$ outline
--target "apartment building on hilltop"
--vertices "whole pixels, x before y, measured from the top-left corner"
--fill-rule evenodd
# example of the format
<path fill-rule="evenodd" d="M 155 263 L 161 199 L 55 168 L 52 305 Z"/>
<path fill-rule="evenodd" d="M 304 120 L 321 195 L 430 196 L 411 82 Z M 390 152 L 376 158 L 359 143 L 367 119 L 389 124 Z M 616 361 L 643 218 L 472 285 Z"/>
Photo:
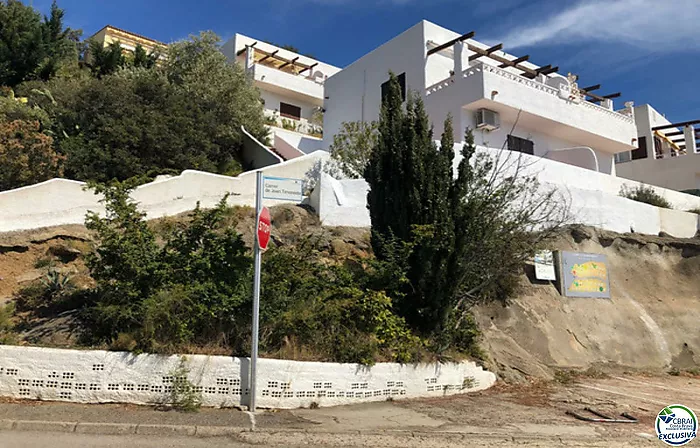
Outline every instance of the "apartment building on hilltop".
<path fill-rule="evenodd" d="M 88 39 L 93 40 L 101 43 L 105 48 L 114 42 L 118 42 L 125 53 L 133 53 L 137 45 L 141 45 L 148 53 L 157 52 L 161 59 L 166 58 L 167 48 L 167 44 L 144 36 L 121 29 L 108 24 Z"/>
<path fill-rule="evenodd" d="M 527 61 L 529 57 L 512 55 L 501 50 L 502 45 L 488 46 L 473 39 L 475 33 L 460 34 L 427 21 L 423 21 L 364 56 L 328 79 L 325 84 L 324 148 L 328 148 L 343 122 L 378 120 L 382 95 L 391 71 L 397 75 L 404 91 L 413 90 L 422 98 L 435 130 L 435 138 L 439 139 L 445 117 L 450 113 L 453 118 L 456 143 L 463 141 L 466 128 L 474 129 L 476 144 L 484 146 L 514 150 L 609 174 L 615 175 L 614 155 L 636 149 L 637 130 L 631 104 L 617 111 L 612 100 L 620 94 L 600 95 L 593 92 L 601 86 L 579 87 L 576 76 L 558 74 L 558 67 L 536 65 Z"/>
<path fill-rule="evenodd" d="M 324 84 L 327 78 L 339 72 L 339 68 L 260 40 L 237 34 L 222 46 L 222 51 L 227 57 L 229 61 L 241 64 L 251 76 L 261 93 L 265 114 L 272 131 L 273 139 L 271 150 L 285 160 L 318 150 L 323 149 L 323 126 Z"/>

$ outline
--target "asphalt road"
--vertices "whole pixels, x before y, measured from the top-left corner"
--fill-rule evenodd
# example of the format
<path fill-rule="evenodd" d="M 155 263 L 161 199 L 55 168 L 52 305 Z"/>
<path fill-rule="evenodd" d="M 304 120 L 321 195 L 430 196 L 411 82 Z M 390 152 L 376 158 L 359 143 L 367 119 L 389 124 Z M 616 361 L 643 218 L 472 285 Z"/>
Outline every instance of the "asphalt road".
<path fill-rule="evenodd" d="M 532 447 L 551 448 L 564 446 L 594 448 L 602 448 L 611 446 L 611 442 L 602 440 L 573 440 L 563 441 L 556 439 L 544 439 L 523 441 L 503 439 L 484 438 L 477 436 L 457 441 L 445 441 L 438 437 L 434 438 L 405 440 L 401 437 L 389 436 L 378 439 L 367 439 L 345 440 L 346 443 L 338 444 L 332 434 L 323 435 L 312 440 L 302 440 L 300 445 L 294 445 L 299 442 L 293 436 L 285 440 L 278 438 L 274 440 L 264 438 L 252 440 L 250 444 L 237 441 L 227 438 L 160 437 L 152 436 L 115 436 L 67 433 L 33 432 L 1 432 L 0 437 L 2 448 L 120 448 L 124 447 L 135 448 L 220 448 L 236 448 L 258 446 L 272 446 L 289 448 L 312 446 L 316 448 L 361 447 L 422 448 L 462 448 L 466 446 L 473 448 L 490 448 L 494 446 L 513 448 L 525 445 Z M 638 440 L 617 440 L 612 445 L 618 448 L 630 448 L 642 446 L 658 446 L 658 441 Z"/>

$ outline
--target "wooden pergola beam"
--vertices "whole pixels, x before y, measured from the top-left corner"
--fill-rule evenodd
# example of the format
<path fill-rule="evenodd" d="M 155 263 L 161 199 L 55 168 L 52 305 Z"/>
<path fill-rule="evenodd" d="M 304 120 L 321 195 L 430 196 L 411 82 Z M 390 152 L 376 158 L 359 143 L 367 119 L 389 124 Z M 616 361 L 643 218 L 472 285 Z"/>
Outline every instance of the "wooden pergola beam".
<path fill-rule="evenodd" d="M 470 32 L 451 40 L 432 49 L 427 51 L 427 57 L 435 53 L 439 52 L 452 46 L 457 42 L 472 38 L 475 34 L 475 31 L 470 31 Z"/>
<path fill-rule="evenodd" d="M 580 90 L 585 96 L 591 97 L 594 101 L 595 102 L 601 102 L 606 99 L 605 98 L 596 94 L 591 93 L 586 91 Z"/>
<path fill-rule="evenodd" d="M 488 56 L 492 53 L 494 52 L 502 49 L 503 45 L 504 44 L 500 43 L 484 50 L 486 52 L 484 53 L 480 53 L 469 56 L 468 60 L 471 61 L 475 60 L 483 56 Z"/>
<path fill-rule="evenodd" d="M 526 56 L 523 56 L 508 62 L 509 63 L 503 63 L 498 67 L 500 68 L 513 67 L 522 62 L 524 62 L 528 60 L 530 56 L 528 55 L 524 55 Z"/>
<path fill-rule="evenodd" d="M 586 91 L 590 91 L 597 90 L 601 88 L 601 84 L 597 84 L 595 85 L 594 85 L 582 88 L 580 90 Z"/>
<path fill-rule="evenodd" d="M 554 66 L 543 70 L 537 70 L 540 74 L 545 75 L 557 72 L 559 69 L 559 67 L 558 66 Z"/>
<path fill-rule="evenodd" d="M 617 93 L 607 94 L 609 95 L 604 95 L 603 98 L 608 99 L 618 98 L 621 96 L 621 92 L 615 92 Z"/>
<path fill-rule="evenodd" d="M 301 74 L 307 70 L 311 70 L 312 69 L 318 65 L 318 62 L 317 62 L 313 64 L 309 66 L 308 66 L 297 73 L 297 74 Z"/>
<path fill-rule="evenodd" d="M 279 51 L 280 50 L 276 50 L 272 53 L 270 53 L 265 56 L 259 61 L 257 62 L 263 62 L 269 58 L 274 57 Z"/>
<path fill-rule="evenodd" d="M 534 73 L 530 73 L 526 75 L 522 75 L 524 76 L 531 79 L 535 78 L 537 76 L 543 72 L 548 70 L 552 68 L 551 64 L 548 64 L 548 65 L 540 67 L 534 70 Z"/>
<path fill-rule="evenodd" d="M 246 45 L 245 48 L 242 49 L 237 52 L 237 56 L 238 56 L 246 52 L 247 48 L 253 48 L 257 45 L 258 41 L 255 41 L 254 43 L 250 45 Z"/>
<path fill-rule="evenodd" d="M 299 58 L 299 56 L 298 56 L 291 60 L 288 60 L 280 66 L 277 68 L 281 70 L 283 68 L 289 65 L 293 65 Z"/>
<path fill-rule="evenodd" d="M 700 120 L 691 120 L 693 121 L 688 121 L 684 122 L 676 123 L 654 127 L 653 126 L 652 130 L 655 131 L 666 129 L 684 127 L 690 125 L 700 124 Z"/>
<path fill-rule="evenodd" d="M 528 74 L 532 74 L 537 75 L 537 72 L 533 69 L 517 64 L 512 64 L 512 62 L 506 58 L 497 54 L 488 54 L 485 50 L 470 44 L 467 45 L 469 50 L 475 53 L 487 56 L 492 59 L 503 64 L 506 64 L 524 72 Z"/>

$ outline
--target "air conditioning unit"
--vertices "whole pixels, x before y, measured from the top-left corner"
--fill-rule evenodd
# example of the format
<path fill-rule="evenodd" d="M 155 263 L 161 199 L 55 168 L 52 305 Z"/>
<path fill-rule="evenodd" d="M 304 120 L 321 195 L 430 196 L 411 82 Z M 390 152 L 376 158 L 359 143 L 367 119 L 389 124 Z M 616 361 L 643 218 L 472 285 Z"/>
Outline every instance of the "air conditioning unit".
<path fill-rule="evenodd" d="M 500 118 L 498 112 L 483 108 L 476 111 L 476 129 L 482 129 L 487 131 L 491 131 L 499 129 L 500 125 Z"/>

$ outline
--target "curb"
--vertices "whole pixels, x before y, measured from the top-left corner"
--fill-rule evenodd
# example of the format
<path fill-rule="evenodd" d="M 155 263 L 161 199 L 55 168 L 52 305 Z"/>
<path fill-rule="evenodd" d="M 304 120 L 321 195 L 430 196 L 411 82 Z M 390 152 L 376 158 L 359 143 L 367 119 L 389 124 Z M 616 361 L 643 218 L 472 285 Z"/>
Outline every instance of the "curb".
<path fill-rule="evenodd" d="M 438 439 L 448 442 L 464 443 L 470 439 L 489 440 L 496 444 L 504 442 L 526 443 L 550 441 L 565 445 L 569 443 L 587 441 L 613 442 L 616 440 L 598 437 L 520 434 L 511 435 L 499 433 L 486 433 L 395 430 L 397 429 L 363 431 L 359 430 L 340 431 L 286 428 L 268 428 L 254 429 L 243 427 L 176 425 L 72 422 L 19 420 L 0 420 L 0 431 L 45 432 L 71 433 L 101 435 L 126 435 L 196 437 L 204 438 L 223 437 L 236 437 L 249 442 L 271 442 L 295 440 L 304 440 L 313 443 L 320 437 L 334 435 L 339 445 L 346 446 L 346 442 L 355 441 L 357 437 L 378 438 L 394 437 L 398 439 L 419 441 L 429 439 Z M 639 437 L 638 442 L 644 442 L 645 438 Z"/>
<path fill-rule="evenodd" d="M 111 435 L 134 435 L 157 436 L 181 436 L 220 437 L 231 436 L 246 432 L 251 432 L 251 428 L 239 427 L 211 426 L 176 425 L 141 424 L 72 422 L 29 420 L 0 420 L 0 431 L 47 432 Z"/>

